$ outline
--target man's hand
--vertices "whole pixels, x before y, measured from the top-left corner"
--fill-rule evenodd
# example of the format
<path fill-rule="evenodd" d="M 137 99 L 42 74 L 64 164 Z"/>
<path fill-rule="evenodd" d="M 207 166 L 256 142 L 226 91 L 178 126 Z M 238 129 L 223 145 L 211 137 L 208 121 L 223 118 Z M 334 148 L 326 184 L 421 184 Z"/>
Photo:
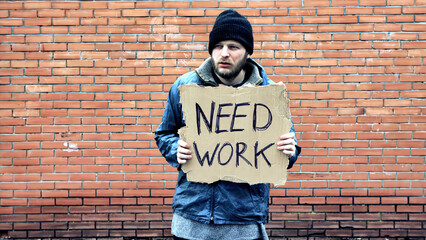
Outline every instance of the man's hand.
<path fill-rule="evenodd" d="M 192 152 L 189 150 L 190 146 L 186 142 L 182 140 L 178 140 L 178 144 L 179 146 L 177 150 L 177 160 L 179 164 L 184 164 L 189 160 L 192 158 Z"/>
<path fill-rule="evenodd" d="M 280 141 L 277 142 L 277 149 L 281 151 L 285 154 L 286 154 L 290 157 L 292 157 L 295 153 L 295 148 L 296 150 L 294 137 L 295 137 L 294 133 L 288 133 L 281 136 L 280 137 Z"/>

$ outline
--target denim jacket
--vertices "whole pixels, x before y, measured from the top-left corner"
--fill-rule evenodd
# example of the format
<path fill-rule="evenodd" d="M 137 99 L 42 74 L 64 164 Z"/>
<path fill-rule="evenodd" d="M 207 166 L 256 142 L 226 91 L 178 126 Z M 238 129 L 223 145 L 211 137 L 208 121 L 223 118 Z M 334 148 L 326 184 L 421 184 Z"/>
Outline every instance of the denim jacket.
<path fill-rule="evenodd" d="M 167 102 L 162 121 L 155 133 L 155 139 L 160 151 L 165 158 L 172 166 L 177 168 L 179 172 L 175 193 L 173 200 L 173 211 L 183 217 L 204 223 L 227 224 L 239 224 L 264 223 L 267 221 L 269 208 L 268 205 L 270 188 L 270 184 L 260 184 L 250 185 L 246 183 L 236 183 L 225 181 L 219 181 L 209 184 L 188 181 L 185 173 L 181 170 L 180 165 L 177 161 L 177 150 L 178 146 L 177 141 L 179 140 L 178 129 L 185 125 L 183 118 L 182 107 L 180 103 L 180 92 L 177 87 L 184 84 L 194 83 L 205 86 L 218 86 L 212 75 L 212 70 L 211 59 L 209 58 L 197 69 L 184 75 L 177 79 L 170 89 Z M 245 84 L 262 85 L 274 84 L 274 82 L 268 78 L 264 69 L 253 60 L 250 57 L 247 62 L 252 69 L 251 74 Z M 294 164 L 301 150 L 300 146 L 296 146 L 296 153 L 293 157 L 289 158 L 289 169 Z M 291 132 L 294 132 L 294 126 L 291 126 Z"/>

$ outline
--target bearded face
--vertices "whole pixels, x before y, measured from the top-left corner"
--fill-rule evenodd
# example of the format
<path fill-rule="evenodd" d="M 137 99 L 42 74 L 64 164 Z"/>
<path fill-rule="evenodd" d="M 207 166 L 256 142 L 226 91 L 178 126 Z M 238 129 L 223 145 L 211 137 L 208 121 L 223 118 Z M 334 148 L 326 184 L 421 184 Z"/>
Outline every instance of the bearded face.
<path fill-rule="evenodd" d="M 215 45 L 212 52 L 212 59 L 213 69 L 216 74 L 225 84 L 230 85 L 234 85 L 233 82 L 241 72 L 245 65 L 249 55 L 245 49 L 241 44 L 237 42 L 232 40 L 223 41 Z"/>

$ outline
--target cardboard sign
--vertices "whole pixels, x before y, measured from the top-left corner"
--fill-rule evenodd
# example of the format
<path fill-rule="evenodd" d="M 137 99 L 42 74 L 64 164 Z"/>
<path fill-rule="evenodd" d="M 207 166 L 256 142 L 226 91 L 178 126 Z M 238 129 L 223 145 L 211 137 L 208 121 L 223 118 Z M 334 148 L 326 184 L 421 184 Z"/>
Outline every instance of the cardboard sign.
<path fill-rule="evenodd" d="M 187 173 L 188 180 L 197 182 L 210 183 L 220 180 L 236 182 L 245 182 L 250 184 L 265 183 L 272 183 L 276 185 L 284 185 L 287 177 L 288 156 L 278 150 L 276 145 L 281 135 L 289 132 L 291 127 L 289 101 L 285 96 L 285 85 L 281 83 L 265 86 L 247 86 L 236 88 L 223 85 L 216 87 L 206 87 L 193 84 L 180 86 L 182 107 L 186 126 L 179 130 L 180 137 L 189 144 L 192 152 L 192 159 L 182 166 L 183 171 Z"/>

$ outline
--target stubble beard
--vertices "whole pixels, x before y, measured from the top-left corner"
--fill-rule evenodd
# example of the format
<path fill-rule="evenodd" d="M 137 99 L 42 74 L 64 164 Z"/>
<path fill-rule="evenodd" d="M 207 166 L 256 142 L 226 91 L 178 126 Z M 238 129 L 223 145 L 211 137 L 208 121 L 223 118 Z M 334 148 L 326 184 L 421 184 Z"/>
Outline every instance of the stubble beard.
<path fill-rule="evenodd" d="M 235 79 L 244 67 L 246 63 L 247 59 L 247 54 L 246 54 L 241 61 L 238 62 L 231 71 L 225 72 L 221 72 L 218 66 L 218 64 L 212 57 L 213 68 L 214 72 L 220 77 L 226 80 L 233 81 L 231 80 Z"/>

